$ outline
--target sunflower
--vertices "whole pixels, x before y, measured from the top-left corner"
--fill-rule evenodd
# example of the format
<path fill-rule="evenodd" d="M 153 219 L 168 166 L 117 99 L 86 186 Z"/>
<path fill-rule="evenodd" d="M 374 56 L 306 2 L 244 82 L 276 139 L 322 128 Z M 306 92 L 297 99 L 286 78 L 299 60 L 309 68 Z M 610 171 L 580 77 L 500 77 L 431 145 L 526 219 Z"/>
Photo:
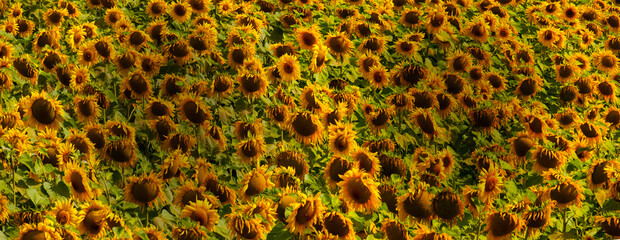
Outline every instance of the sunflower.
<path fill-rule="evenodd" d="M 287 54 L 285 54 L 279 58 L 277 64 L 278 71 L 283 81 L 290 82 L 299 79 L 301 76 L 301 70 L 299 62 L 296 56 Z"/>
<path fill-rule="evenodd" d="M 386 218 L 381 225 L 382 225 L 381 230 L 381 231 L 386 238 L 386 239 L 391 240 L 410 240 L 410 238 L 408 234 L 407 227 L 401 223 L 395 220 L 390 220 Z"/>
<path fill-rule="evenodd" d="M 289 131 L 294 134 L 297 140 L 305 145 L 310 145 L 322 142 L 323 138 L 323 126 L 321 122 L 315 114 L 304 112 L 299 112 L 291 115 L 288 119 L 286 124 Z"/>
<path fill-rule="evenodd" d="M 224 98 L 233 90 L 234 84 L 234 83 L 231 77 L 227 75 L 219 75 L 215 77 L 214 76 L 212 83 L 211 88 L 214 95 L 219 98 Z"/>
<path fill-rule="evenodd" d="M 68 16 L 68 13 L 66 9 L 54 9 L 50 8 L 44 13 L 43 17 L 45 20 L 45 24 L 49 27 L 56 27 L 61 26 L 65 19 L 63 18 Z"/>
<path fill-rule="evenodd" d="M 52 210 L 48 211 L 48 215 L 52 216 L 58 224 L 63 225 L 68 225 L 75 226 L 77 223 L 78 211 L 75 209 L 71 200 L 61 200 L 57 202 Z"/>
<path fill-rule="evenodd" d="M 116 27 L 118 23 L 125 19 L 126 17 L 125 13 L 121 9 L 117 7 L 112 7 L 114 8 L 107 9 L 104 18 L 105 22 L 111 27 Z"/>
<path fill-rule="evenodd" d="M 177 133 L 173 133 L 175 134 L 170 134 L 166 139 L 164 143 L 164 145 L 169 151 L 173 151 L 178 149 L 182 151 L 183 153 L 188 154 L 193 150 L 196 144 L 196 140 L 194 136 L 187 134 Z"/>
<path fill-rule="evenodd" d="M 355 240 L 355 232 L 353 229 L 353 224 L 349 218 L 339 213 L 335 212 L 328 212 L 323 215 L 323 227 L 330 235 L 334 236 L 338 239 L 347 240 Z"/>
<path fill-rule="evenodd" d="M 613 107 L 609 107 L 604 115 L 604 122 L 608 124 L 608 128 L 611 130 L 616 129 L 619 125 L 620 127 L 620 109 Z"/>
<path fill-rule="evenodd" d="M 310 27 L 304 27 L 295 29 L 296 38 L 299 44 L 300 48 L 308 50 L 312 50 L 317 44 L 320 44 L 321 40 L 321 35 L 320 33 L 317 25 L 313 25 Z"/>
<path fill-rule="evenodd" d="M 490 27 L 483 17 L 479 17 L 469 22 L 462 30 L 463 33 L 468 36 L 474 40 L 478 42 L 483 43 L 487 42 L 488 38 L 490 34 Z"/>
<path fill-rule="evenodd" d="M 305 156 L 301 153 L 294 151 L 283 151 L 278 154 L 275 159 L 275 165 L 279 167 L 292 167 L 295 171 L 294 175 L 302 180 L 309 171 L 309 167 L 305 159 Z"/>
<path fill-rule="evenodd" d="M 428 222 L 433 218 L 432 202 L 433 194 L 429 193 L 426 189 L 425 185 L 420 184 L 413 190 L 409 191 L 408 193 L 398 197 L 397 208 L 398 216 L 401 221 L 406 221 L 407 219 Z"/>
<path fill-rule="evenodd" d="M 432 201 L 432 205 L 433 213 L 443 221 L 452 222 L 454 221 L 463 214 L 463 204 L 458 195 L 449 190 L 444 190 L 435 196 Z"/>
<path fill-rule="evenodd" d="M 106 230 L 108 226 L 106 218 L 111 211 L 108 206 L 104 205 L 100 202 L 95 200 L 96 201 L 91 201 L 82 206 L 81 210 L 78 216 L 78 229 L 81 234 L 86 234 L 88 238 L 93 239 L 101 238 L 106 235 Z"/>
<path fill-rule="evenodd" d="M 137 70 L 127 76 L 123 81 L 123 85 L 121 87 L 121 92 L 129 91 L 131 98 L 149 98 L 152 93 L 151 79 L 141 70 Z"/>
<path fill-rule="evenodd" d="M 540 77 L 536 76 L 532 76 L 534 77 L 526 77 L 522 79 L 516 89 L 515 93 L 522 97 L 525 101 L 526 100 L 536 95 L 542 86 L 543 81 Z"/>
<path fill-rule="evenodd" d="M 376 109 L 375 110 L 366 116 L 366 121 L 369 127 L 374 133 L 378 133 L 379 131 L 383 129 L 387 129 L 388 124 L 393 120 L 391 119 L 395 114 L 395 110 L 391 107 L 386 108 Z"/>
<path fill-rule="evenodd" d="M 609 235 L 613 238 L 615 238 L 620 237 L 620 219 L 614 216 L 606 217 L 597 216 L 595 220 L 595 223 L 599 224 L 603 231 Z"/>
<path fill-rule="evenodd" d="M 357 132 L 353 130 L 353 126 L 349 124 L 337 123 L 337 124 L 329 126 L 329 142 L 330 150 L 336 154 L 341 155 L 348 155 L 353 149 L 357 148 L 357 144 L 355 139 Z"/>
<path fill-rule="evenodd" d="M 386 40 L 385 37 L 379 36 L 375 36 L 371 35 L 371 36 L 367 38 L 359 45 L 358 50 L 360 52 L 370 52 L 374 54 L 380 55 L 384 52 L 385 48 L 385 44 Z"/>
<path fill-rule="evenodd" d="M 615 71 L 617 68 L 619 60 L 618 59 L 613 52 L 608 50 L 603 50 L 605 51 L 601 51 L 595 52 L 592 56 L 598 69 L 599 70 L 607 73 Z"/>
<path fill-rule="evenodd" d="M 44 56 L 41 60 L 41 64 L 44 68 L 44 70 L 50 73 L 53 73 L 54 68 L 56 68 L 56 66 L 63 65 L 66 63 L 68 57 L 60 52 L 59 50 L 51 50 L 47 49 L 49 50 L 44 51 Z M 0 83 L 1 86 L 4 83 Z"/>
<path fill-rule="evenodd" d="M 597 144 L 603 142 L 603 138 L 606 134 L 607 129 L 600 125 L 604 125 L 603 124 L 599 119 L 599 121 L 591 122 L 584 120 L 577 122 L 580 131 L 579 132 L 579 137 L 585 139 L 587 143 L 593 144 Z"/>
<path fill-rule="evenodd" d="M 232 238 L 239 239 L 237 238 L 252 240 L 264 239 L 266 237 L 264 235 L 267 231 L 261 223 L 261 219 L 257 218 L 249 218 L 245 215 L 239 212 L 233 212 L 225 216 L 228 221 L 227 225 Z"/>
<path fill-rule="evenodd" d="M 239 85 L 238 89 L 247 97 L 251 99 L 256 99 L 254 98 L 260 97 L 266 94 L 269 83 L 263 76 L 262 74 L 246 72 L 244 73 L 238 74 L 236 81 L 240 84 Z"/>
<path fill-rule="evenodd" d="M 479 198 L 488 206 L 492 204 L 497 196 L 501 193 L 503 185 L 503 178 L 499 172 L 495 167 L 492 167 L 487 170 L 483 169 L 480 178 L 478 186 Z"/>
<path fill-rule="evenodd" d="M 244 164 L 250 164 L 254 161 L 258 161 L 263 155 L 265 151 L 265 141 L 261 138 L 254 138 L 244 141 L 238 142 L 236 154 Z"/>
<path fill-rule="evenodd" d="M 0 222 L 5 223 L 9 218 L 9 211 L 8 206 L 9 208 L 9 202 L 6 196 L 0 194 Z"/>
<path fill-rule="evenodd" d="M 56 99 L 50 99 L 46 92 L 42 91 L 43 92 L 36 92 L 29 96 L 22 99 L 21 101 L 24 108 L 25 116 L 27 116 L 29 125 L 41 130 L 45 128 L 58 129 L 63 119 L 64 112 L 61 106 L 61 102 Z"/>
<path fill-rule="evenodd" d="M 123 74 L 127 73 L 135 66 L 138 61 L 139 55 L 139 53 L 132 49 L 130 49 L 124 53 L 117 56 L 116 57 L 114 61 L 115 61 L 117 67 L 116 70 Z M 113 49 L 110 45 L 108 49 Z"/>
<path fill-rule="evenodd" d="M 32 49 L 35 51 L 40 53 L 46 46 L 53 49 L 58 49 L 60 46 L 58 42 L 59 37 L 60 38 L 58 30 L 54 29 L 55 30 L 45 30 L 41 31 L 37 34 L 36 35 L 34 40 L 33 38 L 33 42 Z M 52 51 L 47 51 L 50 52 Z"/>
<path fill-rule="evenodd" d="M 219 215 L 215 209 L 213 209 L 211 204 L 207 201 L 201 200 L 197 200 L 199 201 L 191 202 L 185 206 L 182 211 L 180 217 L 183 218 L 187 217 L 196 222 L 198 227 L 201 226 L 205 227 L 209 231 L 213 231 L 215 225 L 219 220 Z"/>
<path fill-rule="evenodd" d="M 598 82 L 596 86 L 596 92 L 598 96 L 608 102 L 615 102 L 616 98 L 616 83 L 611 81 L 605 80 L 601 80 L 603 81 Z"/>
<path fill-rule="evenodd" d="M 19 74 L 19 76 L 28 81 L 34 85 L 36 85 L 38 80 L 39 74 L 38 69 L 30 62 L 30 58 L 26 54 L 25 57 L 15 58 L 12 60 L 12 64 L 14 68 Z"/>
<path fill-rule="evenodd" d="M 110 61 L 110 60 L 115 58 L 115 51 L 111 42 L 112 42 L 112 38 L 108 36 L 105 36 L 93 42 L 91 47 L 93 47 L 100 58 L 105 61 Z M 128 59 L 125 59 L 123 65 L 124 66 L 126 60 Z M 133 65 L 133 63 L 130 64 Z"/>
<path fill-rule="evenodd" d="M 180 102 L 178 110 L 181 114 L 181 118 L 185 119 L 198 126 L 205 128 L 207 127 L 212 117 L 210 112 L 210 108 L 204 105 L 201 97 L 186 94 L 180 98 Z"/>
<path fill-rule="evenodd" d="M 371 175 L 356 168 L 352 168 L 342 176 L 342 181 L 338 182 L 338 186 L 340 187 L 340 194 L 350 207 L 356 211 L 373 212 L 377 210 L 381 203 L 379 193 L 377 189 L 377 183 L 373 180 Z"/>
<path fill-rule="evenodd" d="M 35 224 L 25 224 L 20 227 L 19 236 L 15 239 L 20 240 L 40 239 L 57 240 L 61 240 L 61 237 L 54 228 L 49 226 L 45 222 L 40 222 Z"/>
<path fill-rule="evenodd" d="M 189 3 L 185 1 L 178 1 L 170 5 L 168 14 L 172 17 L 175 22 L 179 23 L 183 23 L 190 19 L 193 10 L 192 9 Z"/>
<path fill-rule="evenodd" d="M 254 122 L 250 123 L 242 121 L 239 121 L 235 122 L 234 127 L 234 134 L 237 139 L 238 140 L 242 140 L 250 138 L 251 139 L 257 137 L 262 137 L 263 133 L 263 130 L 262 119 L 258 118 Z"/>
<path fill-rule="evenodd" d="M 571 81 L 575 76 L 577 74 L 578 68 L 573 62 L 566 62 L 563 64 L 555 65 L 556 81 L 563 84 L 566 83 L 571 82 Z"/>
<path fill-rule="evenodd" d="M 385 87 L 389 84 L 389 79 L 388 72 L 384 66 L 380 65 L 375 65 L 370 68 L 367 75 L 366 74 L 366 79 L 369 80 L 371 86 L 376 89 L 381 89 Z"/>
<path fill-rule="evenodd" d="M 0 26 L 0 29 L 11 35 L 15 36 L 17 34 L 18 28 L 17 24 L 16 19 L 12 18 L 7 18 L 9 19 L 5 19 Z"/>
<path fill-rule="evenodd" d="M 544 196 L 547 199 L 553 200 L 557 202 L 557 207 L 561 209 L 565 208 L 571 205 L 575 205 L 580 207 L 582 201 L 585 197 L 583 194 L 583 190 L 582 185 L 578 183 L 569 178 L 564 179 L 559 179 L 561 182 L 554 186 L 547 189 Z"/>
<path fill-rule="evenodd" d="M 127 184 L 124 188 L 124 196 L 126 201 L 135 203 L 143 207 L 152 207 L 165 200 L 162 190 L 162 183 L 160 179 L 153 173 L 150 174 L 143 174 L 139 177 L 135 176 L 131 176 L 127 178 Z"/>
<path fill-rule="evenodd" d="M 80 201 L 84 201 L 92 199 L 95 193 L 91 189 L 89 184 L 90 180 L 85 171 L 78 163 L 74 162 L 64 162 L 65 170 L 65 174 L 63 179 L 67 185 L 71 187 L 73 197 Z"/>
<path fill-rule="evenodd" d="M 24 38 L 29 37 L 31 36 L 34 29 L 35 25 L 33 21 L 22 18 L 17 18 L 15 24 L 16 22 L 17 27 L 16 30 L 18 34 L 18 36 Z"/>
<path fill-rule="evenodd" d="M 294 203 L 289 204 L 293 210 L 286 220 L 286 226 L 291 232 L 301 234 L 305 233 L 306 228 L 313 228 L 314 224 L 320 221 L 320 216 L 324 213 L 325 208 L 320 199 L 318 194 L 313 197 L 309 197 L 302 193 L 300 193 L 300 198 Z"/>
<path fill-rule="evenodd" d="M 189 62 L 193 56 L 192 49 L 187 41 L 188 40 L 181 39 L 169 44 L 164 47 L 167 54 L 169 58 L 174 59 L 177 65 L 182 65 Z"/>
<path fill-rule="evenodd" d="M 606 188 L 609 184 L 612 176 L 611 169 L 617 167 L 618 164 L 614 161 L 600 160 L 595 160 L 591 165 L 588 171 L 588 178 L 587 176 L 588 183 L 588 187 L 593 190 L 601 187 Z"/>
<path fill-rule="evenodd" d="M 261 192 L 274 186 L 274 183 L 270 180 L 272 173 L 267 171 L 267 166 L 259 166 L 251 171 L 250 173 L 246 174 L 240 184 L 242 186 L 239 190 L 239 195 L 241 200 L 245 201 L 249 201 L 252 197 L 256 196 L 261 193 Z"/>
<path fill-rule="evenodd" d="M 103 150 L 109 160 L 113 161 L 115 164 L 126 167 L 133 165 L 137 157 L 136 154 L 136 145 L 135 141 L 124 139 L 122 140 L 118 140 L 109 142 L 105 144 Z"/>
<path fill-rule="evenodd" d="M 520 231 L 524 224 L 522 220 L 517 216 L 513 214 L 508 212 L 503 212 L 495 211 L 488 215 L 486 220 L 487 224 L 485 231 L 488 231 L 487 239 L 492 240 L 498 240 L 505 239 L 509 236 L 515 231 Z"/>
<path fill-rule="evenodd" d="M 162 0 L 150 0 L 146 8 L 148 15 L 152 18 L 158 18 L 163 16 L 163 14 L 167 12 L 167 10 L 168 6 L 166 2 Z"/>
<path fill-rule="evenodd" d="M 353 43 L 344 33 L 340 32 L 341 33 L 332 34 L 328 35 L 326 41 L 325 39 L 324 45 L 328 48 L 331 55 L 337 57 L 341 59 L 346 59 L 351 52 L 353 48 Z"/>

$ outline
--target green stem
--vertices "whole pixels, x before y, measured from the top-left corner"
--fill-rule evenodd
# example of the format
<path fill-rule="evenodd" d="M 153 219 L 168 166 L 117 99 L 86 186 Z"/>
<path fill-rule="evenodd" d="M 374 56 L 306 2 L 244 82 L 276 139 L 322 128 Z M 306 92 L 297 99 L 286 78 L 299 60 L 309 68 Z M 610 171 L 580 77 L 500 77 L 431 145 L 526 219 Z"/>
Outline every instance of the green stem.
<path fill-rule="evenodd" d="M 16 199 L 17 191 L 15 185 L 16 184 L 15 175 L 16 167 L 14 167 L 14 161 L 13 157 L 11 157 L 10 168 L 11 168 L 12 180 L 12 188 L 14 192 L 13 197 L 13 203 L 16 207 Z"/>
<path fill-rule="evenodd" d="M 562 213 L 563 221 L 563 228 L 562 232 L 565 233 L 566 233 L 566 226 L 567 222 L 566 217 L 566 209 L 563 209 Z"/>
<path fill-rule="evenodd" d="M 480 233 L 482 225 L 483 224 L 481 220 L 480 222 L 477 229 L 475 240 L 478 240 L 479 238 Z"/>

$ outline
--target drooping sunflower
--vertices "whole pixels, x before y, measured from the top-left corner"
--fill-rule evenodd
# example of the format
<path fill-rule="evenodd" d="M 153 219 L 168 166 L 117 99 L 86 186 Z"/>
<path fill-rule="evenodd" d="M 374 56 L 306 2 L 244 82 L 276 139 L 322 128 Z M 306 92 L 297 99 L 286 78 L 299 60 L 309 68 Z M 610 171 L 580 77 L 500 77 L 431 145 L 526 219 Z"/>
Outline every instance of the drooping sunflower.
<path fill-rule="evenodd" d="M 236 79 L 239 84 L 238 90 L 243 93 L 243 95 L 251 99 L 256 99 L 254 98 L 260 97 L 266 94 L 269 83 L 262 74 L 247 72 L 239 74 Z"/>
<path fill-rule="evenodd" d="M 101 238 L 106 235 L 106 230 L 108 226 L 106 219 L 108 215 L 111 211 L 109 206 L 104 205 L 99 201 L 90 201 L 82 206 L 78 218 L 78 229 L 80 233 L 85 234 L 92 239 L 96 239 Z"/>
<path fill-rule="evenodd" d="M 410 238 L 408 234 L 407 227 L 401 223 L 395 220 L 391 220 L 386 218 L 382 223 L 381 231 L 388 240 L 409 240 Z"/>
<path fill-rule="evenodd" d="M 164 200 L 164 194 L 162 190 L 162 185 L 161 179 L 157 177 L 155 173 L 149 174 L 143 174 L 140 176 L 130 176 L 127 180 L 127 184 L 124 189 L 124 196 L 126 201 L 135 203 L 143 207 L 152 207 L 158 204 Z"/>
<path fill-rule="evenodd" d="M 266 189 L 268 189 L 274 186 L 274 183 L 270 181 L 272 172 L 267 172 L 267 165 L 264 166 L 260 166 L 254 169 L 250 173 L 246 174 L 240 184 L 242 186 L 239 190 L 239 195 L 241 200 L 245 201 L 249 201 L 252 197 L 256 196 Z"/>
<path fill-rule="evenodd" d="M 22 17 L 23 18 L 17 18 L 15 22 L 17 27 L 16 29 L 18 36 L 22 37 L 23 38 L 30 37 L 32 34 L 34 30 L 35 24 L 33 21 L 29 20 L 26 19 Z"/>
<path fill-rule="evenodd" d="M 24 55 L 24 57 L 20 57 L 12 59 L 12 65 L 14 69 L 18 72 L 20 77 L 21 77 L 25 80 L 30 81 L 34 86 L 37 83 L 39 74 L 38 69 L 31 63 L 29 55 Z"/>
<path fill-rule="evenodd" d="M 324 213 L 325 207 L 322 203 L 320 199 L 318 194 L 312 197 L 309 197 L 302 193 L 300 193 L 300 198 L 294 203 L 289 204 L 293 210 L 286 220 L 286 226 L 291 232 L 295 233 L 304 234 L 307 227 L 308 228 L 313 228 L 315 223 L 319 221 L 320 216 Z"/>
<path fill-rule="evenodd" d="M 7 198 L 7 197 L 2 194 L 0 194 L 0 222 L 5 223 L 9 218 L 9 202 Z"/>
<path fill-rule="evenodd" d="M 196 140 L 194 136 L 192 135 L 180 133 L 171 133 L 166 139 L 164 143 L 165 148 L 169 151 L 181 150 L 183 153 L 188 154 L 193 150 L 196 145 Z"/>
<path fill-rule="evenodd" d="M 176 63 L 176 64 L 180 66 L 189 62 L 193 56 L 192 48 L 190 46 L 186 39 L 181 39 L 173 42 L 165 46 L 165 51 L 170 59 L 174 59 Z"/>
<path fill-rule="evenodd" d="M 337 212 L 328 212 L 323 215 L 323 227 L 327 232 L 330 235 L 342 240 L 355 240 L 355 232 L 353 229 L 353 224 L 349 218 Z"/>
<path fill-rule="evenodd" d="M 430 139 L 441 139 L 445 137 L 446 133 L 445 129 L 438 126 L 434 117 L 429 109 L 417 109 L 409 116 L 415 123 L 426 137 Z"/>
<path fill-rule="evenodd" d="M 339 58 L 340 59 L 347 58 L 351 52 L 353 48 L 353 43 L 344 33 L 340 32 L 341 33 L 332 34 L 328 35 L 326 41 L 325 39 L 324 45 L 328 48 L 331 55 Z"/>
<path fill-rule="evenodd" d="M 444 190 L 435 196 L 432 201 L 432 205 L 433 213 L 442 220 L 448 222 L 453 222 L 463 214 L 463 204 L 461 200 L 458 195 L 449 190 Z"/>
<path fill-rule="evenodd" d="M 576 125 L 579 127 L 579 137 L 585 139 L 587 143 L 593 144 L 597 144 L 603 141 L 604 136 L 605 137 L 607 129 L 605 128 L 603 123 L 599 120 L 595 121 L 589 121 L 585 119 L 584 120 L 578 121 Z"/>
<path fill-rule="evenodd" d="M 228 228 L 230 230 L 231 238 L 240 238 L 249 240 L 253 240 L 264 239 L 266 231 L 265 227 L 261 223 L 261 219 L 257 218 L 249 218 L 240 212 L 232 212 L 226 216 Z"/>
<path fill-rule="evenodd" d="M 129 139 L 119 140 L 113 141 L 106 143 L 103 149 L 108 159 L 114 162 L 114 163 L 123 167 L 127 167 L 132 166 L 137 158 L 136 151 L 136 145 L 135 141 L 127 140 Z"/>
<path fill-rule="evenodd" d="M 254 161 L 258 161 L 263 155 L 265 151 L 265 143 L 263 139 L 259 137 L 254 138 L 239 142 L 237 146 L 237 149 L 236 153 L 243 163 L 250 164 Z"/>
<path fill-rule="evenodd" d="M 289 131 L 294 135 L 297 140 L 305 145 L 310 145 L 322 142 L 323 138 L 323 126 L 321 122 L 315 114 L 304 112 L 295 113 L 289 117 L 286 125 Z"/>
<path fill-rule="evenodd" d="M 356 211 L 373 212 L 377 210 L 381 204 L 379 192 L 377 188 L 378 184 L 373 180 L 371 175 L 356 168 L 353 168 L 342 175 L 342 180 L 337 184 L 340 188 L 340 194 L 350 207 Z"/>
<path fill-rule="evenodd" d="M 296 38 L 299 43 L 300 48 L 308 50 L 312 50 L 313 49 L 315 45 L 319 44 L 322 42 L 320 33 L 317 25 L 314 25 L 310 27 L 304 27 L 295 29 L 296 37 Z"/>
<path fill-rule="evenodd" d="M 130 98 L 140 99 L 143 98 L 148 98 L 152 93 L 151 79 L 145 74 L 141 70 L 137 70 L 125 77 L 123 81 L 121 88 L 121 92 L 129 91 Z"/>
<path fill-rule="evenodd" d="M 384 108 L 376 109 L 371 113 L 366 116 L 366 121 L 369 127 L 375 134 L 379 132 L 379 131 L 383 129 L 387 129 L 388 123 L 389 125 L 392 120 L 392 118 L 395 114 L 393 107 L 386 107 L 388 108 Z"/>
<path fill-rule="evenodd" d="M 20 240 L 42 239 L 53 240 L 60 240 L 62 239 L 58 232 L 54 228 L 47 225 L 47 223 L 39 222 L 40 223 L 29 224 L 25 224 L 20 226 L 19 236 L 15 239 Z"/>
<path fill-rule="evenodd" d="M 55 98 L 50 98 L 45 91 L 40 92 L 35 92 L 31 95 L 21 100 L 24 111 L 24 115 L 28 117 L 28 121 L 29 125 L 41 130 L 47 128 L 56 129 L 60 128 L 60 124 L 63 120 L 64 110 L 62 109 L 60 101 Z"/>
<path fill-rule="evenodd" d="M 86 201 L 92 199 L 94 194 L 90 187 L 90 179 L 83 168 L 78 163 L 74 162 L 64 162 L 65 170 L 65 174 L 63 179 L 67 185 L 71 187 L 72 194 L 74 198 L 80 201 Z"/>
<path fill-rule="evenodd" d="M 175 191 L 174 198 L 174 204 L 179 205 L 177 206 L 183 207 L 193 202 L 207 199 L 207 194 L 205 194 L 206 188 L 203 186 L 198 186 L 192 181 L 187 181 Z"/>
<path fill-rule="evenodd" d="M 178 110 L 181 114 L 182 119 L 185 119 L 198 126 L 205 128 L 207 127 L 212 117 L 210 112 L 210 108 L 204 105 L 202 101 L 202 97 L 187 94 L 181 97 Z"/>
<path fill-rule="evenodd" d="M 432 201 L 433 195 L 427 191 L 425 185 L 421 184 L 414 189 L 408 192 L 408 193 L 398 197 L 397 209 L 399 218 L 402 222 L 408 220 L 406 219 L 426 222 L 430 222 L 433 217 Z"/>
<path fill-rule="evenodd" d="M 191 202 L 183 208 L 180 217 L 185 218 L 185 217 L 189 218 L 194 221 L 197 222 L 197 226 L 201 226 L 205 227 L 209 231 L 213 231 L 215 225 L 219 220 L 219 214 L 208 201 L 202 200 L 198 200 L 194 202 Z"/>
<path fill-rule="evenodd" d="M 576 182 L 569 177 L 562 177 L 556 180 L 560 181 L 554 186 L 550 186 L 544 193 L 543 197 L 546 199 L 553 200 L 557 202 L 557 208 L 563 209 L 572 205 L 581 206 L 581 202 L 586 198 L 583 194 L 583 187 L 577 182 Z"/>
<path fill-rule="evenodd" d="M 131 49 L 121 54 L 120 54 L 116 57 L 114 61 L 115 61 L 117 67 L 116 70 L 123 74 L 127 73 L 135 66 L 138 61 L 139 55 L 139 53 L 132 49 Z M 111 47 L 107 48 L 110 49 L 114 49 Z"/>
<path fill-rule="evenodd" d="M 488 215 L 486 220 L 487 224 L 486 229 L 488 232 L 487 239 L 492 240 L 498 240 L 505 239 L 509 236 L 515 231 L 520 231 L 524 224 L 522 220 L 517 216 L 511 213 L 507 212 L 494 211 L 494 212 Z"/>

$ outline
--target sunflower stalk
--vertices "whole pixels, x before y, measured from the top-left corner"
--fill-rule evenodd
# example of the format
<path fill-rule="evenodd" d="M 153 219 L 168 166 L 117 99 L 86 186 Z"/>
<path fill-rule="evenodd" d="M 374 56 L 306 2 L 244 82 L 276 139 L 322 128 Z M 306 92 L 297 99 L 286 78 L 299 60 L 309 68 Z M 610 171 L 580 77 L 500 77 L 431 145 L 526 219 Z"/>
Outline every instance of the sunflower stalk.
<path fill-rule="evenodd" d="M 565 233 L 566 233 L 566 226 L 567 222 L 566 217 L 566 208 L 564 208 L 562 212 L 563 224 L 562 232 Z"/>

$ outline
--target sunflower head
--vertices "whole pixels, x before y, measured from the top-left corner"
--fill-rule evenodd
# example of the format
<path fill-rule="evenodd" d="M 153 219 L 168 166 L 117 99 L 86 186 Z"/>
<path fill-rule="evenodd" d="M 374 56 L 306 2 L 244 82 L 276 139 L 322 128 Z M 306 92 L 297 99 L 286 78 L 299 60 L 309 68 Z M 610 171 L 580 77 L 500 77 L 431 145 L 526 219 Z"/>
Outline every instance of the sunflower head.
<path fill-rule="evenodd" d="M 124 189 L 124 195 L 126 200 L 130 202 L 136 203 L 142 207 L 146 206 L 151 207 L 157 204 L 163 200 L 164 196 L 162 190 L 162 183 L 160 179 L 154 174 L 152 173 L 148 175 L 144 174 L 138 177 L 139 176 L 132 176 L 127 179 L 128 182 Z"/>
<path fill-rule="evenodd" d="M 523 224 L 522 220 L 514 214 L 505 212 L 501 212 L 495 211 L 487 216 L 487 225 L 486 229 L 488 232 L 487 238 L 489 239 L 496 240 L 503 239 L 512 234 L 515 230 L 519 230 L 522 228 Z"/>
<path fill-rule="evenodd" d="M 379 193 L 377 188 L 378 184 L 372 179 L 370 175 L 356 168 L 353 168 L 342 175 L 342 180 L 337 184 L 340 188 L 340 194 L 351 208 L 357 211 L 373 212 L 378 209 L 381 203 Z"/>
<path fill-rule="evenodd" d="M 449 190 L 445 190 L 435 196 L 432 201 L 432 208 L 435 215 L 441 219 L 448 222 L 452 222 L 454 221 L 463 214 L 463 205 L 460 199 L 456 194 Z"/>

